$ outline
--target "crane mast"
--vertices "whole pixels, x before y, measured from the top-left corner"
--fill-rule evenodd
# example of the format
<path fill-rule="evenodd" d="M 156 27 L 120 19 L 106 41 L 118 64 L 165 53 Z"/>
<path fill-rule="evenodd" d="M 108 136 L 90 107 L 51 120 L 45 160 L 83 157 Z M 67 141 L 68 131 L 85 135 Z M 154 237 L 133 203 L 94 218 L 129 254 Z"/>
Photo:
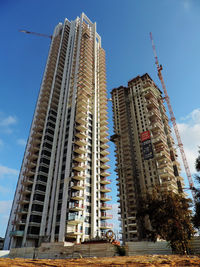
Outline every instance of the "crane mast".
<path fill-rule="evenodd" d="M 186 157 L 181 139 L 174 114 L 170 101 L 167 91 L 162 74 L 162 65 L 159 65 L 158 59 L 155 46 L 152 35 L 151 31 L 150 34 L 150 38 L 152 43 L 153 53 L 154 51 L 155 63 L 157 67 L 158 75 L 158 76 L 161 82 L 162 88 L 164 92 L 165 96 L 165 100 L 166 100 L 170 116 L 170 120 L 172 121 L 173 126 L 177 140 L 179 149 L 180 149 L 181 154 L 185 170 L 188 180 L 190 189 L 191 189 L 193 197 L 195 200 L 194 186 L 190 170 Z"/>

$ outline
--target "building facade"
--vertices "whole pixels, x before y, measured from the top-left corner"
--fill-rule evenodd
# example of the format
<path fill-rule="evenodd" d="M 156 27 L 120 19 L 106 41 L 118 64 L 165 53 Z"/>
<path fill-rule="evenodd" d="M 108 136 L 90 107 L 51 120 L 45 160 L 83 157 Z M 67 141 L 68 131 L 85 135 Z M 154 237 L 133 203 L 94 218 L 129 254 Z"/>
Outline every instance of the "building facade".
<path fill-rule="evenodd" d="M 176 192 L 182 192 L 182 188 L 183 178 L 179 176 L 180 170 L 180 165 L 177 159 L 177 154 L 174 145 L 174 141 L 171 134 L 171 129 L 168 123 L 168 119 L 161 92 L 147 73 L 145 75 L 137 77 L 128 82 L 128 87 L 120 87 L 112 90 L 113 116 L 115 134 L 111 137 L 116 146 L 115 152 L 117 161 L 116 166 L 116 170 L 118 175 L 117 182 L 119 199 L 120 204 L 121 224 L 124 242 L 131 241 L 145 240 L 143 229 L 144 225 L 136 216 L 140 206 L 141 196 L 144 196 L 146 192 L 151 192 L 156 185 L 163 190 L 170 190 Z"/>
<path fill-rule="evenodd" d="M 37 246 L 42 242 L 68 241 L 79 242 L 102 235 L 106 229 L 110 229 L 111 225 L 105 221 L 112 217 L 106 212 L 112 207 L 106 203 L 112 198 L 106 194 L 112 190 L 106 184 L 110 184 L 108 168 L 108 149 L 107 104 L 105 61 L 105 53 L 101 45 L 101 38 L 96 31 L 96 23 L 92 23 L 84 13 L 71 22 L 66 19 L 63 24 L 59 23 L 55 28 L 37 103 L 19 177 L 13 203 L 5 238 L 4 249 L 14 247 Z"/>

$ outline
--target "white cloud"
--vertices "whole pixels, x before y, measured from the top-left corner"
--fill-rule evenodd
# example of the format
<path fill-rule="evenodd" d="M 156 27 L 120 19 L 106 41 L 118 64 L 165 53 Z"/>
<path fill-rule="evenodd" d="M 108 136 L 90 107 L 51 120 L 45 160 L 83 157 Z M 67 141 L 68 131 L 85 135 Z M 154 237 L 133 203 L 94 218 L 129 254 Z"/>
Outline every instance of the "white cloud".
<path fill-rule="evenodd" d="M 189 10 L 190 6 L 190 1 L 192 0 L 188 1 L 190 0 L 184 0 L 183 2 L 183 6 L 185 10 Z"/>
<path fill-rule="evenodd" d="M 10 116 L 4 117 L 6 116 L 2 113 L 0 113 L 0 131 L 4 133 L 8 133 L 8 134 L 12 133 L 13 130 L 12 130 L 11 126 L 15 125 L 17 122 L 17 118 L 14 116 L 8 115 Z"/>
<path fill-rule="evenodd" d="M 15 124 L 16 124 L 17 120 L 16 117 L 12 116 L 9 116 L 0 120 L 0 126 L 9 126 Z"/>
<path fill-rule="evenodd" d="M 2 165 L 0 165 L 0 178 L 5 177 L 3 176 L 10 175 L 17 176 L 19 173 L 19 171 L 15 169 L 10 168 Z"/>
<path fill-rule="evenodd" d="M 17 142 L 17 144 L 25 147 L 26 145 L 26 140 L 24 139 L 18 139 Z"/>
<path fill-rule="evenodd" d="M 196 173 L 195 166 L 195 161 L 198 155 L 198 152 L 200 144 L 200 109 L 195 109 L 189 114 L 184 118 L 180 118 L 182 119 L 180 120 L 184 122 L 178 122 L 177 124 L 178 128 L 181 138 L 188 163 L 189 166 L 192 174 Z M 181 158 L 180 155 L 179 148 L 178 150 L 179 158 Z M 183 165 L 181 162 L 183 173 L 184 171 Z"/>
<path fill-rule="evenodd" d="M 7 200 L 9 201 L 0 201 L 0 214 L 3 215 L 7 215 L 10 211 L 12 203 L 12 200 Z"/>
<path fill-rule="evenodd" d="M 185 121 L 185 120 L 189 122 L 191 124 L 195 123 L 194 122 L 199 124 L 200 122 L 200 108 L 198 109 L 194 109 L 190 114 L 185 117 L 182 117 L 181 120 Z"/>

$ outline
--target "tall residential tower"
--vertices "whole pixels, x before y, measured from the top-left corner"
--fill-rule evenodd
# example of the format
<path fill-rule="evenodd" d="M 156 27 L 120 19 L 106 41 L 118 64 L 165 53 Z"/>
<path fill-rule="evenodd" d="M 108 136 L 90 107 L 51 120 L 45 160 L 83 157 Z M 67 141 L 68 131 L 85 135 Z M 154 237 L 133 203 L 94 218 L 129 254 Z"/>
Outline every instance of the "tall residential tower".
<path fill-rule="evenodd" d="M 116 160 L 117 158 L 116 168 L 118 175 L 118 188 L 120 200 L 120 210 L 122 222 L 123 242 L 130 241 L 145 240 L 142 222 L 137 217 L 137 212 L 140 208 L 140 202 L 141 196 L 144 196 L 146 192 L 150 193 L 155 186 L 159 186 L 163 190 L 170 190 L 176 192 L 182 192 L 182 182 L 183 178 L 179 176 L 180 170 L 180 165 L 177 160 L 177 155 L 174 145 L 174 141 L 171 134 L 171 129 L 168 123 L 168 119 L 161 92 L 147 73 L 145 75 L 137 77 L 128 82 L 128 87 L 120 87 L 112 90 L 114 130 L 115 134 L 111 137 L 116 146 Z"/>
<path fill-rule="evenodd" d="M 112 225 L 105 223 L 111 216 L 106 211 L 112 208 L 105 203 L 111 199 L 106 193 L 111 191 L 107 184 L 111 183 L 107 178 L 109 174 L 107 143 L 108 142 L 106 77 L 105 68 L 105 53 L 101 45 L 101 38 L 96 31 L 96 23 L 92 23 L 84 13 L 71 22 L 66 19 L 63 24 L 59 23 L 55 28 L 37 103 L 31 128 L 19 177 L 5 238 L 4 249 L 14 247 L 37 246 L 43 241 L 71 241 L 78 242 L 101 235 L 106 229 L 110 229 Z"/>

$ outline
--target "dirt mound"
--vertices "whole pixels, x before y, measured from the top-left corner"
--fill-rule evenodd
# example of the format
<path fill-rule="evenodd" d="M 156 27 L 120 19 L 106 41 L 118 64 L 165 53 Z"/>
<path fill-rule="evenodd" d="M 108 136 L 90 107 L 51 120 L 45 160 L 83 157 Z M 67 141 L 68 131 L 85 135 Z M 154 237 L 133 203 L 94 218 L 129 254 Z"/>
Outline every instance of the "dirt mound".
<path fill-rule="evenodd" d="M 46 266 L 71 267 L 75 266 L 80 267 L 84 266 L 105 267 L 109 266 L 116 267 L 125 266 L 127 267 L 132 266 L 136 267 L 141 266 L 170 266 L 200 266 L 200 256 L 189 256 L 167 255 L 150 255 L 146 256 L 141 256 L 119 257 L 95 258 L 70 259 L 42 259 L 44 260 L 38 259 L 33 260 L 31 259 L 24 259 L 18 258 L 14 259 L 2 258 L 0 260 L 0 266 L 3 267 L 13 266 L 14 267 L 22 266 L 26 267 L 39 266 Z"/>

